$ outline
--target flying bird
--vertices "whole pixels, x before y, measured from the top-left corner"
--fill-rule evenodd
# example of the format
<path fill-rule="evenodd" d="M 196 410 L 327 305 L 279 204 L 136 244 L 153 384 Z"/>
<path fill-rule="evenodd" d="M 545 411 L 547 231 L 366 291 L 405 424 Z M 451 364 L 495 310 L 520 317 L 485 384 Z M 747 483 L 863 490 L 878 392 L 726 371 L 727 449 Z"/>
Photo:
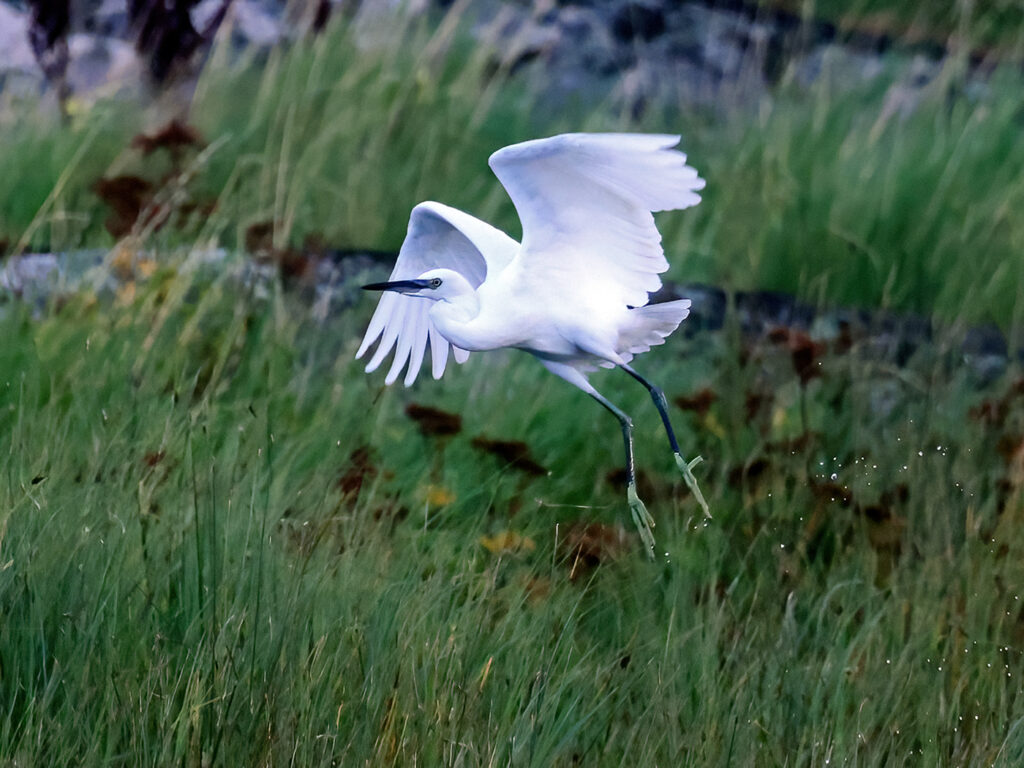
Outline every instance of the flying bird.
<path fill-rule="evenodd" d="M 691 469 L 701 460 L 685 461 L 670 422 L 664 393 L 630 366 L 633 357 L 663 343 L 691 310 L 688 298 L 649 305 L 649 295 L 662 287 L 659 274 L 669 269 L 652 213 L 696 206 L 705 183 L 676 148 L 679 135 L 572 133 L 510 145 L 490 155 L 489 165 L 508 193 L 521 220 L 523 237 L 521 244 L 483 220 L 437 202 L 422 202 L 413 209 L 406 236 L 389 281 L 362 286 L 383 293 L 356 356 L 360 358 L 380 339 L 365 371 L 375 371 L 394 348 L 395 354 L 384 383 L 391 385 L 405 368 L 405 386 L 416 381 L 429 342 L 433 378 L 442 377 L 450 351 L 459 364 L 474 352 L 510 347 L 530 352 L 550 371 L 587 393 L 618 418 L 624 442 L 628 507 L 649 555 L 653 555 L 653 519 L 636 492 L 631 419 L 592 385 L 587 376 L 598 368 L 620 368 L 647 388 L 660 415 L 678 467 L 706 515 L 711 515 Z"/>

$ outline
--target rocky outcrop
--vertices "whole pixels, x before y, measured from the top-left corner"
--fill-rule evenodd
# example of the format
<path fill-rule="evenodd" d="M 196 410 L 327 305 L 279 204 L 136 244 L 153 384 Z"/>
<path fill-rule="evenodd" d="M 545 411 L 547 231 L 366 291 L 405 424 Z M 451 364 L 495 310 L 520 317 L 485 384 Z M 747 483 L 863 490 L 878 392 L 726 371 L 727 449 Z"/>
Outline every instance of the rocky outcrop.
<path fill-rule="evenodd" d="M 10 97 L 54 93 L 63 104 L 70 96 L 87 102 L 99 96 L 153 94 L 177 89 L 196 80 L 203 58 L 223 24 L 227 21 L 230 40 L 239 46 L 270 47 L 285 38 L 322 27 L 329 14 L 329 0 L 296 4 L 300 11 L 289 11 L 291 5 L 273 0 L 29 0 L 23 4 L 0 0 L 0 88 Z"/>
<path fill-rule="evenodd" d="M 884 69 L 918 88 L 934 78 L 945 52 L 940 44 L 920 44 L 903 52 L 884 36 L 840 35 L 833 26 L 738 2 L 723 3 L 653 0 L 476 0 L 472 3 L 430 0 L 400 3 L 389 0 L 321 0 L 299 3 L 282 0 L 182 0 L 155 5 L 188 9 L 186 17 L 175 18 L 176 29 L 198 47 L 196 35 L 206 38 L 223 23 L 233 45 L 266 47 L 319 30 L 333 13 L 344 13 L 360 20 L 399 12 L 427 14 L 458 13 L 465 15 L 478 39 L 492 50 L 496 70 L 514 75 L 533 66 L 544 75 L 537 78 L 542 100 L 563 104 L 567 99 L 584 105 L 613 99 L 636 114 L 664 102 L 703 107 L 750 105 L 782 80 L 806 88 L 826 77 L 834 88 L 850 88 L 879 76 Z M 69 0 L 71 9 L 67 77 L 70 90 L 81 99 L 99 91 L 135 90 L 141 77 L 164 78 L 166 64 L 142 43 L 138 20 L 133 27 L 127 0 Z M 45 90 L 46 79 L 28 41 L 30 15 L 24 3 L 0 0 L 0 86 L 22 92 Z M 160 45 L 162 32 L 153 26 L 147 33 L 152 47 Z"/>
<path fill-rule="evenodd" d="M 912 88 L 921 88 L 938 74 L 945 52 L 941 45 L 917 45 L 902 52 L 886 38 L 862 34 L 841 36 L 834 26 L 785 13 L 768 11 L 753 3 L 671 2 L 664 0 L 627 0 L 517 3 L 492 0 L 480 14 L 477 31 L 495 50 L 502 68 L 512 73 L 538 62 L 543 72 L 542 93 L 554 104 L 575 100 L 584 103 L 606 102 L 609 96 L 636 115 L 653 106 L 669 103 L 716 109 L 750 106 L 782 81 L 807 89 L 825 77 L 832 91 L 857 87 L 887 72 Z"/>

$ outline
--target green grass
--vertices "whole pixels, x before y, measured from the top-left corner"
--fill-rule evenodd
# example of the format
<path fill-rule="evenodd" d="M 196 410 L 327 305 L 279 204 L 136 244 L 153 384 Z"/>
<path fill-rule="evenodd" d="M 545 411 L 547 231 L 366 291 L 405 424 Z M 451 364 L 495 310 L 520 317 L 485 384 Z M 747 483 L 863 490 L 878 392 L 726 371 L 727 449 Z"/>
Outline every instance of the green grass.
<path fill-rule="evenodd" d="M 658 521 L 659 558 L 649 564 L 636 544 L 621 488 L 608 478 L 620 465 L 618 428 L 602 409 L 521 354 L 478 355 L 437 382 L 386 390 L 351 359 L 371 309 L 367 303 L 317 322 L 296 296 L 183 269 L 173 250 L 183 243 L 240 245 L 248 225 L 270 220 L 277 245 L 298 244 L 315 233 L 334 246 L 396 248 L 414 202 L 440 198 L 516 231 L 515 214 L 484 166 L 488 152 L 511 141 L 566 129 L 675 130 L 710 185 L 698 209 L 660 217 L 675 278 L 793 291 L 814 301 L 882 306 L 1019 329 L 1024 153 L 1019 137 L 1019 74 L 1001 71 L 979 92 L 954 61 L 909 116 L 888 113 L 893 76 L 853 91 L 778 92 L 755 113 L 679 114 L 672 106 L 625 118 L 613 103 L 551 121 L 531 111 L 530 72 L 505 81 L 457 27 L 408 26 L 360 49 L 342 24 L 311 45 L 273 51 L 266 62 L 216 51 L 199 86 L 194 119 L 209 146 L 185 159 L 163 192 L 174 207 L 217 200 L 213 214 L 142 236 L 161 267 L 149 281 L 114 297 L 67 296 L 36 318 L 18 303 L 0 304 L 0 749 L 0 765 L 976 765 L 1015 766 L 1024 761 L 1022 512 L 1024 408 L 1016 368 L 985 390 L 957 363 L 957 346 L 943 335 L 902 370 L 870 358 L 866 342 L 822 356 L 822 376 L 801 387 L 785 347 L 741 339 L 735 327 L 689 340 L 678 335 L 638 363 L 673 398 L 709 387 L 718 398 L 704 416 L 673 408 L 686 456 L 705 455 L 699 474 L 716 516 L 705 525 L 678 477 L 647 394 L 626 376 L 595 375 L 595 384 L 635 418 L 642 495 Z M 25 111 L 0 126 L 0 239 L 38 249 L 111 244 L 91 183 L 101 174 L 167 174 L 166 159 L 147 160 L 128 146 L 139 120 L 102 104 L 63 127 Z M 598 550 L 596 568 L 579 562 L 566 542 L 578 521 L 624 527 L 630 545 Z M 550 475 L 531 479 L 472 447 L 475 436 L 525 441 Z M 451 438 L 423 437 L 402 411 L 413 400 L 462 414 L 464 430 Z"/>
<path fill-rule="evenodd" d="M 277 247 L 322 243 L 343 248 L 396 249 L 404 236 L 409 209 L 423 199 L 443 200 L 518 233 L 516 213 L 484 164 L 489 153 L 507 143 L 566 130 L 649 130 L 681 132 L 684 148 L 708 181 L 704 203 L 694 210 L 661 218 L 675 278 L 792 292 L 814 303 L 876 306 L 938 315 L 948 322 L 995 322 L 1007 330 L 1020 328 L 1022 218 L 1013 214 L 1024 204 L 1024 142 L 1019 141 L 1020 75 L 1008 65 L 982 80 L 968 78 L 963 56 L 954 56 L 931 86 L 907 91 L 895 53 L 882 60 L 888 73 L 854 90 L 837 88 L 826 75 L 809 94 L 784 83 L 755 110 L 743 105 L 713 114 L 680 108 L 671 100 L 636 117 L 613 99 L 553 116 L 532 109 L 536 79 L 546 77 L 540 66 L 507 77 L 451 16 L 436 24 L 407 21 L 370 35 L 337 22 L 324 36 L 259 57 L 216 49 L 200 81 L 191 117 L 207 144 L 172 167 L 160 153 L 146 158 L 128 143 L 141 120 L 109 104 L 98 105 L 68 126 L 52 125 L 27 110 L 0 126 L 0 170 L 6 182 L 0 192 L 0 242 L 31 248 L 56 250 L 113 243 L 102 227 L 108 212 L 90 188 L 99 175 L 139 174 L 162 188 L 156 201 L 169 211 L 211 208 L 208 214 L 171 216 L 172 225 L 155 232 L 139 227 L 146 244 L 164 250 L 201 241 L 240 249 L 250 225 L 266 223 Z"/>
<path fill-rule="evenodd" d="M 274 49 L 267 61 L 232 62 L 217 55 L 204 73 L 194 107 L 195 120 L 204 134 L 226 143 L 212 158 L 209 177 L 219 181 L 208 190 L 221 201 L 219 236 L 241 242 L 230 229 L 265 219 L 274 223 L 276 244 L 298 243 L 313 233 L 332 245 L 397 249 L 405 233 L 410 208 L 427 197 L 442 196 L 465 207 L 486 208 L 501 194 L 482 169 L 494 148 L 535 135 L 537 127 L 529 117 L 529 95 L 522 87 L 501 82 L 489 69 L 487 52 L 474 46 L 463 28 L 448 17 L 435 28 L 424 22 L 393 22 L 383 30 L 358 32 L 340 23 L 307 45 Z"/>
<path fill-rule="evenodd" d="M 145 120 L 121 103 L 99 102 L 63 126 L 36 114 L 30 104 L 18 104 L 0 127 L 4 151 L 0 166 L 6 181 L 0 193 L 0 237 L 13 246 L 58 250 L 112 242 L 102 226 L 108 211 L 91 189 L 100 176 L 135 175 L 152 182 L 174 206 L 217 204 L 212 215 L 187 219 L 184 226 L 138 232 L 157 245 L 212 240 L 239 247 L 249 224 L 271 222 L 275 244 L 297 244 L 312 233 L 333 246 L 397 248 L 404 234 L 409 209 L 429 193 L 444 194 L 467 207 L 499 194 L 480 170 L 493 149 L 536 134 L 523 103 L 528 96 L 522 87 L 493 83 L 486 52 L 472 47 L 466 31 L 450 20 L 437 25 L 406 19 L 376 31 L 335 24 L 324 34 L 302 44 L 277 47 L 267 55 L 234 52 L 228 43 L 215 48 L 198 84 L 190 118 L 203 138 L 205 152 L 188 151 L 175 166 L 162 150 L 147 156 L 129 141 Z"/>
<path fill-rule="evenodd" d="M 437 382 L 386 391 L 350 359 L 370 309 L 368 305 L 316 323 L 295 297 L 274 290 L 262 298 L 233 279 L 189 277 L 166 268 L 129 298 L 104 305 L 83 294 L 35 321 L 11 304 L 0 321 L 0 451 L 0 758 L 12 765 L 390 764 L 529 765 L 1018 765 L 1024 756 L 1022 552 L 1019 434 L 1024 427 L 1024 400 L 1003 380 L 982 392 L 938 344 L 901 372 L 872 361 L 860 347 L 822 357 L 822 376 L 801 389 L 784 347 L 741 344 L 734 329 L 688 341 L 678 336 L 639 362 L 673 397 L 710 386 L 719 397 L 705 417 L 673 410 L 687 455 L 704 454 L 700 477 L 716 515 L 706 526 L 680 483 L 647 393 L 626 377 L 605 373 L 595 383 L 635 417 L 643 493 L 658 522 L 659 558 L 650 564 L 634 542 L 593 569 L 575 567 L 563 544 L 573 520 L 629 526 L 622 490 L 605 478 L 620 462 L 617 428 L 607 413 L 523 355 L 478 355 Z M 532 480 L 473 450 L 471 436 L 523 439 L 552 474 Z M 463 414 L 464 432 L 447 439 L 421 437 L 402 410 L 412 400 Z M 534 544 L 494 555 L 480 538 L 510 531 Z M 967 415 L 984 397 L 1006 409 L 994 425 Z M 359 470 L 358 449 L 367 449 L 372 470 Z M 768 398 L 748 413 L 747 402 L 757 392 Z"/>
<path fill-rule="evenodd" d="M 72 126 L 62 126 L 55 123 L 53 116 L 36 112 L 33 105 L 17 105 L 13 116 L 0 124 L 0 140 L 4 149 L 0 154 L 0 172 L 4 181 L 0 188 L 0 254 L 20 248 L 51 248 L 61 250 L 104 241 L 100 234 L 103 217 L 99 201 L 91 190 L 92 184 L 107 172 L 129 140 L 138 123 L 137 116 L 117 114 L 109 109 L 96 109 L 86 121 Z"/>
<path fill-rule="evenodd" d="M 809 18 L 832 23 L 843 33 L 865 33 L 913 43 L 922 42 L 972 48 L 984 53 L 993 48 L 1003 54 L 1020 54 L 1021 38 L 1020 33 L 1024 20 L 1024 8 L 1018 0 L 979 0 L 969 3 L 917 1 L 894 3 L 889 0 L 821 0 L 805 3 L 788 0 L 762 0 L 759 5 L 769 8 L 777 8 Z"/>
<path fill-rule="evenodd" d="M 1019 136 L 1019 79 L 1013 72 L 996 72 L 982 97 L 969 97 L 960 71 L 954 64 L 916 98 L 885 78 L 853 92 L 833 93 L 826 77 L 810 96 L 786 92 L 751 120 L 740 120 L 719 131 L 695 130 L 687 143 L 691 159 L 709 179 L 704 202 L 692 213 L 664 217 L 667 248 L 687 256 L 676 261 L 678 278 L 695 269 L 700 277 L 736 287 L 779 289 L 818 303 L 875 306 L 939 315 L 947 321 L 994 322 L 1006 328 L 1020 327 L 1024 274 L 1018 254 L 1024 231 L 1013 211 L 1024 202 L 1024 145 Z M 899 99 L 919 99 L 915 110 L 903 113 Z"/>

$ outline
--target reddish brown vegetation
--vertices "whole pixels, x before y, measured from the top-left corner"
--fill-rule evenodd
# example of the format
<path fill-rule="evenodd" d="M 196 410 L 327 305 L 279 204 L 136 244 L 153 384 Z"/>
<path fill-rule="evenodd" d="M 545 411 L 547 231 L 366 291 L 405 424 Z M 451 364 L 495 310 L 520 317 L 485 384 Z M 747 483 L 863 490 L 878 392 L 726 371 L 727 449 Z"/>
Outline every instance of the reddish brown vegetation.
<path fill-rule="evenodd" d="M 570 568 L 569 578 L 573 581 L 600 564 L 613 561 L 621 557 L 629 551 L 629 538 L 621 525 L 609 525 L 593 522 L 576 521 L 569 528 L 560 544 L 566 562 Z"/>
<path fill-rule="evenodd" d="M 496 456 L 499 460 L 528 475 L 535 476 L 544 476 L 548 474 L 547 470 L 532 457 L 530 449 L 526 443 L 518 441 L 494 440 L 481 435 L 472 439 L 473 447 L 483 452 Z"/>
<path fill-rule="evenodd" d="M 368 446 L 363 445 L 356 448 L 349 455 L 347 464 L 339 474 L 336 486 L 343 495 L 358 495 L 365 481 L 371 480 L 378 474 L 378 470 L 372 460 L 370 450 Z"/>
<path fill-rule="evenodd" d="M 166 150 L 175 158 L 179 159 L 185 150 L 190 148 L 201 149 L 204 143 L 197 129 L 184 123 L 177 119 L 173 119 L 169 123 L 150 134 L 138 134 L 131 140 L 131 146 L 140 150 L 143 156 L 148 156 L 160 149 Z"/>
<path fill-rule="evenodd" d="M 449 436 L 457 434 L 462 431 L 462 419 L 460 415 L 444 411 L 433 407 L 410 403 L 405 410 L 406 415 L 415 422 L 421 433 L 425 436 Z"/>
<path fill-rule="evenodd" d="M 690 395 L 683 395 L 677 396 L 674 400 L 675 404 L 681 409 L 694 412 L 699 416 L 703 417 L 710 409 L 717 399 L 716 393 L 708 387 Z"/>

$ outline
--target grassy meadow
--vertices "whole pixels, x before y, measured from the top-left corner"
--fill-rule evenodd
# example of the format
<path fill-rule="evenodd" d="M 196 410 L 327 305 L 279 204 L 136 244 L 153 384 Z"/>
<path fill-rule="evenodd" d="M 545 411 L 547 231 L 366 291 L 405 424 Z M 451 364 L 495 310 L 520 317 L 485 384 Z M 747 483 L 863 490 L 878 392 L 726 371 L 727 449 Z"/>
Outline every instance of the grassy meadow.
<path fill-rule="evenodd" d="M 934 314 L 947 327 L 994 321 L 1014 339 L 1020 313 L 1024 144 L 1019 139 L 1019 80 L 998 70 L 979 94 L 954 60 L 909 113 L 888 111 L 897 84 L 886 78 L 850 92 L 781 90 L 759 110 L 723 114 L 629 113 L 610 101 L 586 114 L 543 119 L 531 109 L 531 71 L 510 79 L 450 20 L 437 28 L 413 23 L 362 48 L 343 23 L 316 41 L 260 59 L 215 50 L 198 88 L 192 121 L 202 141 L 177 153 L 131 144 L 139 123 L 102 103 L 58 127 L 27 111 L 0 125 L 0 236 L 11 250 L 114 245 L 96 179 L 131 174 L 150 185 L 123 238 L 138 262 L 120 266 L 121 290 L 59 296 L 42 309 L 0 299 L 0 766 L 59 765 L 787 765 L 1020 765 L 1024 759 L 1024 441 L 1024 380 L 1016 363 L 993 382 L 979 381 L 945 331 L 898 367 L 857 336 L 813 343 L 794 331 L 748 338 L 730 313 L 723 331 L 675 336 L 636 365 L 666 389 L 686 456 L 705 456 L 697 471 L 715 516 L 706 522 L 679 478 L 648 394 L 627 376 L 605 371 L 593 381 L 635 420 L 641 494 L 657 521 L 658 557 L 648 562 L 635 538 L 618 475 L 621 447 L 615 420 L 522 354 L 475 355 L 436 383 L 424 374 L 412 389 L 386 388 L 352 359 L 373 305 L 368 297 L 323 318 L 300 287 L 251 280 L 235 250 L 265 221 L 271 250 L 314 244 L 387 250 L 400 244 L 410 206 L 427 197 L 458 205 L 516 232 L 514 212 L 484 165 L 489 152 L 511 141 L 570 129 L 675 130 L 709 185 L 699 208 L 660 217 L 674 278 L 792 291 L 809 300 Z M 231 252 L 223 269 L 198 268 L 188 254 L 217 243 Z"/>
<path fill-rule="evenodd" d="M 1024 756 L 1021 647 L 1023 635 L 1020 437 L 1024 407 L 1020 384 L 1002 380 L 983 393 L 942 355 L 921 355 L 904 371 L 873 363 L 860 345 L 821 352 L 821 374 L 802 384 L 783 345 L 739 343 L 734 333 L 675 340 L 642 362 L 673 398 L 710 389 L 717 399 L 674 411 L 687 454 L 703 453 L 702 478 L 716 517 L 705 524 L 677 476 L 647 394 L 625 376 L 603 375 L 598 385 L 636 417 L 642 492 L 658 521 L 659 557 L 651 564 L 640 554 L 614 474 L 620 463 L 617 427 L 596 405 L 521 355 L 476 356 L 442 381 L 387 391 L 350 361 L 367 306 L 319 323 L 293 295 L 257 295 L 225 277 L 210 283 L 167 272 L 110 306 L 78 297 L 41 322 L 13 310 L 3 321 L 5 467 L 0 480 L 3 624 L 0 628 L 0 751 L 10 764 L 511 764 L 1016 765 Z M 524 441 L 547 474 L 529 474 L 478 448 L 480 438 Z M 458 435 L 425 434 L 404 413 L 411 402 L 463 414 Z"/>

